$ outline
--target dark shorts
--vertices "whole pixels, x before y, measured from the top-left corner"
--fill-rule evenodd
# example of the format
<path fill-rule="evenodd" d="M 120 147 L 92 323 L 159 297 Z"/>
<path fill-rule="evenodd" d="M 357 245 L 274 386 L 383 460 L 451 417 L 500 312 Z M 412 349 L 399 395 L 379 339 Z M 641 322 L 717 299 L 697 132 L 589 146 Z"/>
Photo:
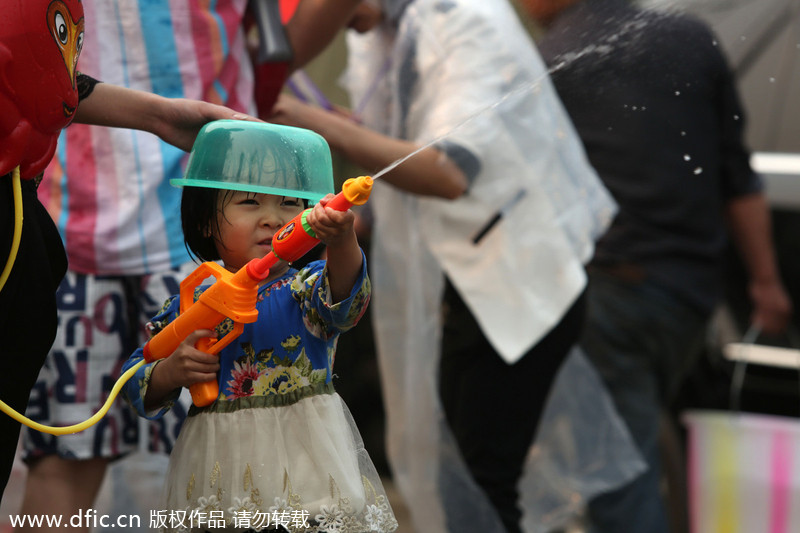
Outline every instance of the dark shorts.
<path fill-rule="evenodd" d="M 147 340 L 146 323 L 157 314 L 167 298 L 178 293 L 181 281 L 192 272 L 197 265 L 188 263 L 182 267 L 148 275 L 130 276 L 97 276 L 68 271 L 56 294 L 59 322 L 59 328 L 52 347 L 31 393 L 26 415 L 35 421 L 50 426 L 72 425 L 90 418 L 105 402 L 112 388 L 121 375 L 120 369 L 132 352 Z M 140 448 L 140 430 L 147 428 L 147 452 L 170 452 L 190 404 L 181 400 L 164 416 L 152 422 L 141 418 L 119 397 L 103 418 L 96 424 L 78 433 L 58 437 L 27 428 L 23 429 L 23 458 L 28 462 L 47 455 L 56 454 L 63 458 L 79 460 L 94 458 L 115 459 Z"/>

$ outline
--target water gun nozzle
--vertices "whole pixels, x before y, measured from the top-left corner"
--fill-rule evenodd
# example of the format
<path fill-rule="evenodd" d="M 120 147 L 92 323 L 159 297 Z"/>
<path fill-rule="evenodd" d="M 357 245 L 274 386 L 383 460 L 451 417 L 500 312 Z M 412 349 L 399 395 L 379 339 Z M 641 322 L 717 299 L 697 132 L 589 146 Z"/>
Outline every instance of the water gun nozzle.
<path fill-rule="evenodd" d="M 354 205 L 363 205 L 369 198 L 373 184 L 373 178 L 369 176 L 362 176 L 355 178 L 351 178 L 345 181 L 342 188 L 342 192 L 347 201 Z"/>

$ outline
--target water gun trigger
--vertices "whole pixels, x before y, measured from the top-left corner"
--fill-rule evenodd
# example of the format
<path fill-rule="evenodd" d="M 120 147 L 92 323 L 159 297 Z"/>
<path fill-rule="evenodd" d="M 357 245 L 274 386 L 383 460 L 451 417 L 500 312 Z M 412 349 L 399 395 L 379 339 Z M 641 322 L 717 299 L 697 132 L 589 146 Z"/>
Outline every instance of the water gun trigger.
<path fill-rule="evenodd" d="M 209 337 L 200 339 L 195 345 L 197 349 L 206 353 L 214 355 L 218 355 L 220 351 L 231 343 L 237 337 L 243 332 L 244 327 L 244 323 L 240 322 L 234 322 L 233 328 L 221 338 Z"/>
<path fill-rule="evenodd" d="M 180 286 L 180 306 L 179 317 L 195 306 L 201 304 L 208 309 L 207 316 L 194 325 L 202 328 L 215 329 L 226 317 L 233 321 L 233 328 L 220 338 L 208 337 L 199 339 L 194 345 L 198 350 L 217 356 L 221 350 L 227 346 L 243 332 L 245 322 L 254 322 L 258 314 L 254 306 L 257 287 L 254 283 L 243 286 L 234 281 L 235 275 L 217 263 L 205 261 L 183 280 Z M 189 388 L 194 404 L 199 407 L 207 406 L 217 399 L 219 389 L 216 381 L 192 384 Z M 196 303 L 194 297 L 196 289 L 207 277 L 214 277 L 216 281 L 209 289 L 201 294 Z"/>
<path fill-rule="evenodd" d="M 208 338 L 202 338 L 195 343 L 195 348 L 205 353 L 212 354 L 212 351 L 218 340 L 216 337 L 210 337 Z"/>

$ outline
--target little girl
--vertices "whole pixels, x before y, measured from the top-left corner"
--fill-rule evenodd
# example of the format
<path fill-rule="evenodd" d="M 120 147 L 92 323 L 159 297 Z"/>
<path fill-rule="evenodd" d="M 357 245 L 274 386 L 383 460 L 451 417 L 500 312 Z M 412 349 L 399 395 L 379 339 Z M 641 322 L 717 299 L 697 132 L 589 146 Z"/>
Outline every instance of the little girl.
<path fill-rule="evenodd" d="M 258 293 L 257 322 L 245 325 L 243 333 L 216 356 L 199 351 L 194 345 L 203 337 L 221 337 L 233 324 L 226 319 L 215 331 L 199 330 L 190 335 L 170 356 L 145 366 L 127 383 L 123 393 L 142 417 L 158 418 L 168 410 L 182 387 L 215 379 L 220 387 L 217 400 L 205 408 L 192 407 L 171 455 L 165 493 L 166 503 L 162 526 L 165 531 L 245 531 L 278 530 L 339 533 L 390 532 L 398 527 L 378 477 L 349 412 L 332 385 L 334 355 L 339 334 L 353 327 L 365 311 L 371 294 L 365 259 L 353 230 L 354 214 L 326 208 L 332 186 L 330 151 L 323 139 L 310 131 L 270 124 L 220 121 L 205 126 L 195 143 L 184 178 L 172 183 L 184 186 L 181 213 L 187 247 L 203 261 L 221 260 L 225 268 L 234 272 L 270 251 L 272 238 L 280 228 L 305 209 L 307 202 L 320 200 L 308 213 L 306 221 L 326 247 L 328 261 L 315 261 L 298 271 L 282 260 L 273 266 Z M 178 296 L 169 299 L 151 323 L 155 334 L 177 317 L 180 304 Z M 143 359 L 141 348 L 125 363 L 125 370 Z"/>

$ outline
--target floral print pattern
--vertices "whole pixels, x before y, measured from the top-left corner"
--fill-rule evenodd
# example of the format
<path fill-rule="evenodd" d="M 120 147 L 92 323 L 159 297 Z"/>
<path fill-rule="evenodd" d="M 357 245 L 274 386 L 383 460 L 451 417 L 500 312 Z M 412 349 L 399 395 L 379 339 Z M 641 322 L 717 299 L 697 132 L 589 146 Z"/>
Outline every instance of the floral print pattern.
<path fill-rule="evenodd" d="M 228 393 L 225 398 L 229 400 L 255 395 L 260 396 L 275 394 L 285 394 L 308 386 L 325 383 L 328 373 L 322 369 L 314 369 L 303 348 L 294 362 L 287 358 L 273 358 L 273 350 L 262 351 L 256 355 L 251 345 L 245 344 L 242 349 L 247 355 L 234 362 L 234 369 L 231 374 L 233 379 L 229 380 L 227 389 Z"/>

